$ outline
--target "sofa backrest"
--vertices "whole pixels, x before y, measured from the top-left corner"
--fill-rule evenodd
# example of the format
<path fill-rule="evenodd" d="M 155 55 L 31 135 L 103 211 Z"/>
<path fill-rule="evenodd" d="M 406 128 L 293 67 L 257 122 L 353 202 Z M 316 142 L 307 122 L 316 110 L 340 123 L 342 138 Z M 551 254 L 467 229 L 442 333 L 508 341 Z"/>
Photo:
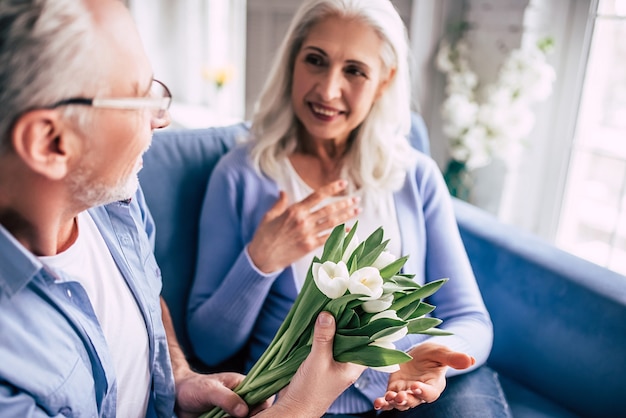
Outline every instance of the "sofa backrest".
<path fill-rule="evenodd" d="M 186 130 L 163 130 L 154 133 L 152 145 L 144 156 L 144 165 L 139 174 L 140 182 L 156 226 L 155 255 L 163 276 L 163 287 L 162 294 L 168 305 L 179 341 L 187 353 L 191 353 L 186 332 L 185 318 L 187 298 L 194 275 L 197 251 L 198 219 L 209 177 L 219 158 L 233 146 L 238 135 L 246 135 L 247 127 L 242 123 L 226 127 Z"/>
<path fill-rule="evenodd" d="M 154 132 L 152 145 L 144 157 L 144 166 L 139 175 L 140 180 L 147 202 L 156 225 L 155 255 L 161 269 L 163 280 L 162 294 L 168 305 L 179 341 L 187 354 L 191 354 L 186 328 L 186 313 L 187 299 L 195 272 L 197 247 L 199 216 L 209 177 L 219 158 L 234 145 L 238 137 L 248 135 L 248 125 L 244 122 L 227 126 L 198 129 L 167 129 Z M 411 131 L 409 138 L 414 147 L 426 153 L 430 152 L 427 131 L 422 118 L 413 112 Z"/>

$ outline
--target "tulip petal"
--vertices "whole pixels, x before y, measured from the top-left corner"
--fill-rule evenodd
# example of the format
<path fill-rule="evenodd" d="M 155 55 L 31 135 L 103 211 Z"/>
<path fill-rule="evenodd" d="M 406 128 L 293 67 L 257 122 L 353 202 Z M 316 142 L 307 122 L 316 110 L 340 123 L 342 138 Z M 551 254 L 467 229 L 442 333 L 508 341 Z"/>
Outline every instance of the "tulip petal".
<path fill-rule="evenodd" d="M 383 281 L 377 268 L 369 267 L 365 267 L 356 271 L 350 276 L 348 286 L 350 293 L 355 294 L 363 294 L 365 297 L 360 300 L 374 300 L 380 298 L 383 292 Z"/>
<path fill-rule="evenodd" d="M 372 313 L 378 313 L 386 310 L 392 305 L 394 298 L 393 294 L 384 295 L 379 298 L 374 300 L 363 301 L 362 307 L 365 312 Z"/>
<path fill-rule="evenodd" d="M 347 267 L 344 262 L 335 263 L 328 261 L 322 264 L 316 263 L 313 264 L 312 272 L 315 284 L 322 293 L 329 298 L 334 299 L 343 296 L 348 288 L 348 272 Z"/>

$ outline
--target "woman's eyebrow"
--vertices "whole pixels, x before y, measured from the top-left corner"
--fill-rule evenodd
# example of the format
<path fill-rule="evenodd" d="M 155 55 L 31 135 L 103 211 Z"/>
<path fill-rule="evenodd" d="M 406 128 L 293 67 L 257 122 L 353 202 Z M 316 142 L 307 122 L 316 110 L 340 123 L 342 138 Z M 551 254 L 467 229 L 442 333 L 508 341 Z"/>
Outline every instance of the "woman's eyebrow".
<path fill-rule="evenodd" d="M 327 56 L 327 54 L 324 50 L 320 48 L 315 46 L 309 45 L 310 46 L 305 46 L 303 49 L 305 50 L 310 49 L 315 51 L 316 52 L 320 53 L 322 55 Z"/>

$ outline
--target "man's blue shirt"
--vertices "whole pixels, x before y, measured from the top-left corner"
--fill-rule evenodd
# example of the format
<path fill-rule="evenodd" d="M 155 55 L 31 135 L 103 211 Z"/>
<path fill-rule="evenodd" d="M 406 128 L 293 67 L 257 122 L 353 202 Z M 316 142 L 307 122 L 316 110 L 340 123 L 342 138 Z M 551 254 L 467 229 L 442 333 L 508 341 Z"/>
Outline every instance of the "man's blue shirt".
<path fill-rule="evenodd" d="M 84 289 L 80 284 L 68 277 L 59 278 L 18 242 L 0 224 L 0 417 L 70 416 L 75 417 L 116 417 L 116 380 L 110 355 L 103 333 Z M 89 210 L 109 249 L 121 273 L 130 287 L 145 320 L 150 345 L 149 358 L 152 381 L 148 416 L 173 417 L 174 397 L 174 384 L 168 348 L 160 310 L 161 275 L 153 254 L 154 225 L 140 190 L 131 201 L 114 203 Z"/>

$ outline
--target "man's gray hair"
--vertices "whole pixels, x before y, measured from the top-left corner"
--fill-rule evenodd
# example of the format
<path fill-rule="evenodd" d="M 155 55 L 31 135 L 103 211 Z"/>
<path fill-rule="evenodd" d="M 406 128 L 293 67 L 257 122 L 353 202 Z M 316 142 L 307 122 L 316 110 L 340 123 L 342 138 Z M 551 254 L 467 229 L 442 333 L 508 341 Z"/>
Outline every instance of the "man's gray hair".
<path fill-rule="evenodd" d="M 95 32 L 91 14 L 82 0 L 1 0 L 0 8 L 0 155 L 10 148 L 10 134 L 16 120 L 26 111 L 51 105 L 65 98 L 93 93 L 98 79 L 95 69 L 87 67 L 95 60 L 89 59 L 91 51 L 95 45 Z M 71 106 L 62 110 L 72 117 Z"/>

